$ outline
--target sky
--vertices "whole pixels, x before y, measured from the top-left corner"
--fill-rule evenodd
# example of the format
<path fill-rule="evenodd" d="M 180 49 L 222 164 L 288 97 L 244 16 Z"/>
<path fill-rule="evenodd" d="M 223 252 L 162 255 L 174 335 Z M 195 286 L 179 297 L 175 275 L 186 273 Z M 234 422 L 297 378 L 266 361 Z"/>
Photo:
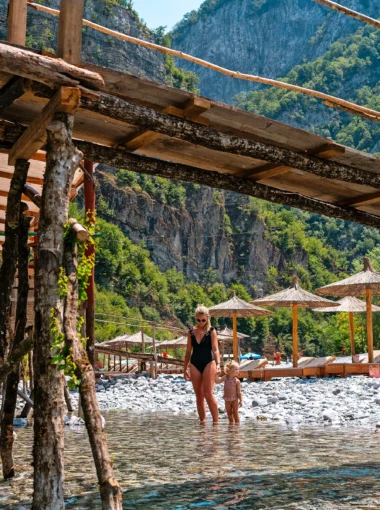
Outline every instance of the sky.
<path fill-rule="evenodd" d="M 168 31 L 172 28 L 174 24 L 181 20 L 184 15 L 185 14 L 199 7 L 204 0 L 133 0 L 133 6 L 141 18 L 143 18 L 149 28 L 155 28 L 162 25 L 167 27 Z"/>

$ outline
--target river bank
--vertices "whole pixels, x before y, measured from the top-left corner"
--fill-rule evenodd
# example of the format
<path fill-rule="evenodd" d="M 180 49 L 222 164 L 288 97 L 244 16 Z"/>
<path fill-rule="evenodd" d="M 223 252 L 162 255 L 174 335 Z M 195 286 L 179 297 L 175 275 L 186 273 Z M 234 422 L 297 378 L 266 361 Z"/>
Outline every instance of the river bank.
<path fill-rule="evenodd" d="M 269 382 L 242 382 L 243 404 L 240 413 L 242 420 L 252 420 L 273 422 L 281 426 L 292 428 L 316 425 L 320 426 L 369 427 L 375 430 L 377 425 L 380 427 L 380 380 L 363 377 L 354 377 L 345 379 L 282 379 Z M 191 383 L 184 381 L 183 376 L 161 375 L 155 381 L 146 376 L 125 376 L 107 381 L 97 379 L 97 396 L 101 410 L 120 409 L 141 412 L 162 412 L 192 415 L 196 414 L 195 398 Z M 216 385 L 214 394 L 218 402 L 221 421 L 226 419 L 223 397 L 223 385 Z M 74 405 L 77 406 L 78 392 L 71 392 Z"/>

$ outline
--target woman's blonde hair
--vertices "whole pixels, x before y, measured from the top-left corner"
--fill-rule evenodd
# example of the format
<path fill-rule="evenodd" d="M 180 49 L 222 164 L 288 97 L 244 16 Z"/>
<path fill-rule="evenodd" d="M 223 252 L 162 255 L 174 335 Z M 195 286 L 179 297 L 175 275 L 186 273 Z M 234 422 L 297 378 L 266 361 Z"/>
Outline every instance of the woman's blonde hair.
<path fill-rule="evenodd" d="M 207 331 L 211 328 L 211 324 L 209 311 L 207 307 L 206 308 L 203 304 L 199 304 L 196 309 L 195 312 L 195 317 L 196 319 L 197 315 L 206 315 L 207 317 L 206 323 L 204 327 L 205 331 Z"/>
<path fill-rule="evenodd" d="M 232 368 L 235 368 L 239 369 L 239 365 L 236 361 L 232 360 L 230 361 L 228 361 L 224 366 L 224 372 L 228 375 L 229 373 Z"/>

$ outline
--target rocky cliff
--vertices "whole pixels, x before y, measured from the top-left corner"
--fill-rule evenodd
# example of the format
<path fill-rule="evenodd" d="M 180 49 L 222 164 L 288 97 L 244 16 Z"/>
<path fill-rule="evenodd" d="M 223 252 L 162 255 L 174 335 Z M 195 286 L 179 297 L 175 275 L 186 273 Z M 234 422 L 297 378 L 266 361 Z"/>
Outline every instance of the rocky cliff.
<path fill-rule="evenodd" d="M 326 8 L 310 0 L 206 0 L 198 10 L 188 14 L 175 28 L 171 35 L 172 47 L 233 70 L 273 78 L 285 76 L 294 66 L 314 60 L 325 53 L 333 42 L 358 30 L 363 24 L 355 20 Z M 240 92 L 251 90 L 256 87 L 252 83 L 233 79 L 201 67 L 186 63 L 181 65 L 198 73 L 201 81 L 201 94 L 230 104 L 233 97 Z M 368 0 L 345 0 L 344 5 L 361 11 L 376 18 L 379 14 L 378 3 Z"/>

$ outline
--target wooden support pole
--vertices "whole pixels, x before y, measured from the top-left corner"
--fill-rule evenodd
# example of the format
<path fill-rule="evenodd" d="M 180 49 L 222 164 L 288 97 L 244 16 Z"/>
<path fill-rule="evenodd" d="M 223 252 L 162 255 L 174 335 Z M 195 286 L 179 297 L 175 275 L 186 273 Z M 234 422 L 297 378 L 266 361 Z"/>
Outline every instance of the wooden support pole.
<path fill-rule="evenodd" d="M 24 418 L 27 419 L 29 415 L 29 414 L 32 409 L 34 405 L 34 390 L 30 393 L 29 402 L 27 401 L 21 413 L 20 414 L 20 418 Z"/>
<path fill-rule="evenodd" d="M 2 113 L 6 110 L 19 98 L 23 95 L 28 88 L 27 81 L 24 79 L 17 76 L 14 76 L 1 88 L 0 93 L 0 113 Z"/>
<path fill-rule="evenodd" d="M 372 312 L 372 289 L 366 289 L 366 306 L 367 312 L 366 316 L 367 324 L 367 330 L 368 352 L 368 362 L 371 363 L 373 362 L 373 335 Z"/>
<path fill-rule="evenodd" d="M 39 115 L 37 115 L 25 132 L 15 144 L 9 154 L 9 165 L 13 165 L 17 159 L 23 159 L 28 160 L 46 143 L 46 128 L 53 118 L 54 114 L 59 112 L 68 113 L 73 113 L 80 107 L 80 89 L 71 87 L 61 87 L 55 94 Z"/>
<path fill-rule="evenodd" d="M 33 188 L 33 187 L 26 183 L 24 186 L 23 192 L 28 198 L 30 200 L 38 207 L 40 208 L 41 206 L 41 194 Z"/>
<path fill-rule="evenodd" d="M 152 336 L 153 346 L 153 352 L 154 360 L 152 364 L 153 368 L 153 378 L 156 379 L 157 377 L 157 358 L 156 339 L 156 326 L 157 325 L 153 324 L 153 332 Z"/>
<path fill-rule="evenodd" d="M 13 369 L 23 358 L 26 355 L 30 352 L 33 347 L 34 340 L 31 332 L 25 340 L 15 349 L 13 349 L 11 354 L 7 356 L 6 361 L 0 365 L 0 383 L 4 381 L 8 375 Z"/>
<path fill-rule="evenodd" d="M 354 316 L 353 312 L 349 312 L 349 316 L 350 334 L 350 342 L 352 361 L 355 354 L 355 341 L 354 322 Z"/>
<path fill-rule="evenodd" d="M 18 349 L 24 338 L 27 319 L 27 303 L 29 287 L 28 266 L 28 258 L 29 254 L 28 241 L 28 234 L 30 219 L 24 216 L 20 210 L 19 221 L 19 225 L 17 229 L 18 239 L 18 281 L 17 306 L 15 319 L 16 329 L 15 334 L 11 348 L 11 354 Z M 15 474 L 13 455 L 13 422 L 17 402 L 18 386 L 20 379 L 20 364 L 19 362 L 8 375 L 3 389 L 5 396 L 1 414 L 1 427 L 0 448 L 1 454 L 3 474 L 4 479 L 14 478 Z"/>
<path fill-rule="evenodd" d="M 47 157 L 44 188 L 42 194 L 35 275 L 35 335 L 34 358 L 35 385 L 34 442 L 33 456 L 34 468 L 34 490 L 32 510 L 47 508 L 60 510 L 64 508 L 63 477 L 64 423 L 63 386 L 61 373 L 53 362 L 54 354 L 53 346 L 57 333 L 62 327 L 62 305 L 59 289 L 59 275 L 63 262 L 64 236 L 68 213 L 69 199 L 75 171 L 83 158 L 73 145 L 71 140 L 74 116 L 63 113 L 57 113 L 47 128 Z"/>
<path fill-rule="evenodd" d="M 86 332 L 87 342 L 86 346 L 87 354 L 92 365 L 94 367 L 95 359 L 95 268 L 93 267 L 88 282 L 88 286 L 86 290 L 87 295 L 86 314 Z M 89 224 L 94 228 L 96 223 L 96 202 L 95 185 L 93 177 L 94 173 L 94 166 L 93 162 L 85 160 L 84 165 L 86 172 L 84 178 L 84 200 L 86 219 Z M 95 264 L 95 244 L 89 241 L 86 246 L 85 255 L 88 258 L 92 258 Z"/>
<path fill-rule="evenodd" d="M 29 350 L 28 357 L 29 376 L 29 387 L 30 393 L 33 391 L 34 385 L 33 363 L 33 352 Z"/>
<path fill-rule="evenodd" d="M 8 18 L 7 41 L 13 44 L 21 46 L 25 46 L 26 40 L 27 16 L 27 0 L 9 0 L 8 11 Z"/>
<path fill-rule="evenodd" d="M 57 56 L 69 63 L 75 65 L 79 65 L 81 61 L 82 37 L 82 20 L 84 12 L 84 0 L 60 0 L 60 10 L 58 30 L 58 45 Z"/>
<path fill-rule="evenodd" d="M 296 368 L 298 367 L 298 305 L 293 303 L 292 308 L 292 335 L 293 363 L 293 367 Z"/>
<path fill-rule="evenodd" d="M 237 328 L 237 316 L 236 312 L 232 314 L 233 328 L 233 359 L 240 364 L 239 361 L 239 349 L 238 345 Z"/>

